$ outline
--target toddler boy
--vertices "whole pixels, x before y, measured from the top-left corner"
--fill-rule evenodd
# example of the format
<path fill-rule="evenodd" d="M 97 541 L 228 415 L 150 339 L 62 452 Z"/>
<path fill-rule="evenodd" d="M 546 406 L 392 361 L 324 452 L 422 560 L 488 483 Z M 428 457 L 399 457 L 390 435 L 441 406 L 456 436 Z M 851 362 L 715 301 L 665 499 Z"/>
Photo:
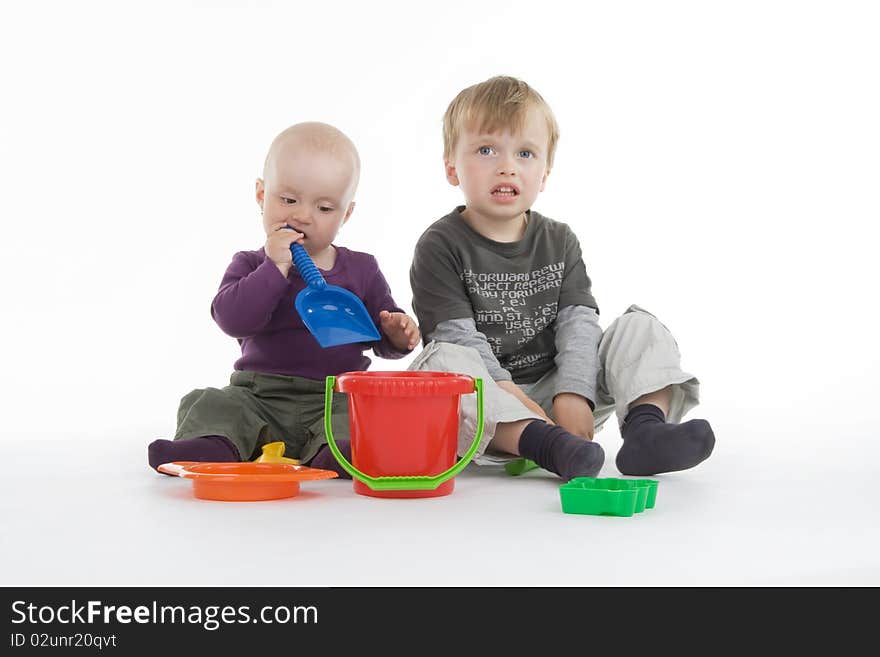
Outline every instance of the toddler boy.
<path fill-rule="evenodd" d="M 698 419 L 679 424 L 683 415 L 698 403 L 698 380 L 680 369 L 680 353 L 671 333 L 651 314 L 633 305 L 603 333 L 598 323 L 598 308 L 574 232 L 565 224 L 543 216 L 531 208 L 550 175 L 559 134 L 557 123 L 546 101 L 526 83 L 511 77 L 496 77 L 461 91 L 449 106 L 444 117 L 444 158 L 447 181 L 461 188 L 466 203 L 429 226 L 416 246 L 410 273 L 414 310 L 427 345 L 411 365 L 412 369 L 455 371 L 485 378 L 486 424 L 477 463 L 500 463 L 521 455 L 564 478 L 596 475 L 604 463 L 604 451 L 592 441 L 595 430 L 616 410 L 624 442 L 616 457 L 617 468 L 626 475 L 649 475 L 691 468 L 709 456 L 715 443 L 709 422 Z M 461 441 L 463 446 L 473 434 L 476 414 L 472 400 L 462 404 Z"/>

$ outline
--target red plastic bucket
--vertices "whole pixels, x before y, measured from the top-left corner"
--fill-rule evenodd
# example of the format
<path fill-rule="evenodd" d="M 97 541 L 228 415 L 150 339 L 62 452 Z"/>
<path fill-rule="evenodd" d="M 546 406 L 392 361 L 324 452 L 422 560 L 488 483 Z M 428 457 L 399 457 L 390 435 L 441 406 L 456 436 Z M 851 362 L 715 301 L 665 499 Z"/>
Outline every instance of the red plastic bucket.
<path fill-rule="evenodd" d="M 462 470 L 476 451 L 482 434 L 482 381 L 465 375 L 445 372 L 408 371 L 392 372 L 350 372 L 326 379 L 325 428 L 329 446 L 342 467 L 352 474 L 355 492 L 366 496 L 393 498 L 437 497 L 450 494 L 454 488 L 454 475 Z M 330 413 L 333 390 L 348 394 L 352 456 L 352 464 L 339 452 L 332 436 Z M 460 395 L 475 392 L 478 397 L 478 420 L 475 438 L 468 452 L 457 462 Z"/>

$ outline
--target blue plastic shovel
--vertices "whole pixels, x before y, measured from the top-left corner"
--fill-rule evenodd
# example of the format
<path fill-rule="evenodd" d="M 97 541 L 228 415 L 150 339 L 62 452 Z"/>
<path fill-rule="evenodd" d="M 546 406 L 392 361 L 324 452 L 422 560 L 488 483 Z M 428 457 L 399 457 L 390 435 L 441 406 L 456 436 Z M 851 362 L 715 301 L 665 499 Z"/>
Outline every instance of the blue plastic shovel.
<path fill-rule="evenodd" d="M 381 338 L 367 310 L 360 299 L 350 291 L 338 286 L 328 285 L 320 272 L 303 246 L 294 242 L 290 247 L 296 269 L 307 284 L 306 288 L 299 292 L 295 300 L 295 306 L 304 323 L 322 348 L 352 343 L 377 341 Z"/>

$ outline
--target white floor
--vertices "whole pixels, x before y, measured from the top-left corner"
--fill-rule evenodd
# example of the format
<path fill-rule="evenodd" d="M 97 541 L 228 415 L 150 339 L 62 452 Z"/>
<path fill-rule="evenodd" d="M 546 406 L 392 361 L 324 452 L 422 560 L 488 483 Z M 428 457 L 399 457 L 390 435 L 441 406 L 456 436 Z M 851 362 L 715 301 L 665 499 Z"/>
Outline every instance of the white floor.
<path fill-rule="evenodd" d="M 300 496 L 275 502 L 229 503 L 196 500 L 187 480 L 155 474 L 145 464 L 145 438 L 136 435 L 4 443 L 0 472 L 0 581 L 4 585 L 331 585 L 441 585 L 611 586 L 660 585 L 880 585 L 880 517 L 875 469 L 878 451 L 870 437 L 854 433 L 831 440 L 766 434 L 734 435 L 744 429 L 722 421 L 714 423 L 719 439 L 713 458 L 691 471 L 660 476 L 656 508 L 630 518 L 562 514 L 556 479 L 539 472 L 512 479 L 499 470 L 471 467 L 458 477 L 452 496 L 425 500 L 380 500 L 354 495 L 350 481 L 304 483 Z M 609 454 L 603 474 L 616 477 L 613 459 L 621 439 L 612 426 L 597 435 Z"/>

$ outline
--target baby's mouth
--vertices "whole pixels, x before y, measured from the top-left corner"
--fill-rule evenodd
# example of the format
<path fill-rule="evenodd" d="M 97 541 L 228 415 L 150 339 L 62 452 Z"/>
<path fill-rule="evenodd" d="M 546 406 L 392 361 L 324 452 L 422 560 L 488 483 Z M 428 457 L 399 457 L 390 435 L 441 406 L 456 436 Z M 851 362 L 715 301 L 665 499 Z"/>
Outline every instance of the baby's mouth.
<path fill-rule="evenodd" d="M 490 193 L 494 196 L 511 198 L 519 195 L 519 189 L 514 185 L 500 185 L 493 187 Z"/>
<path fill-rule="evenodd" d="M 287 229 L 293 230 L 302 234 L 305 240 L 306 236 L 307 237 L 306 233 L 302 230 L 289 225 L 290 224 L 286 224 L 285 227 Z"/>

